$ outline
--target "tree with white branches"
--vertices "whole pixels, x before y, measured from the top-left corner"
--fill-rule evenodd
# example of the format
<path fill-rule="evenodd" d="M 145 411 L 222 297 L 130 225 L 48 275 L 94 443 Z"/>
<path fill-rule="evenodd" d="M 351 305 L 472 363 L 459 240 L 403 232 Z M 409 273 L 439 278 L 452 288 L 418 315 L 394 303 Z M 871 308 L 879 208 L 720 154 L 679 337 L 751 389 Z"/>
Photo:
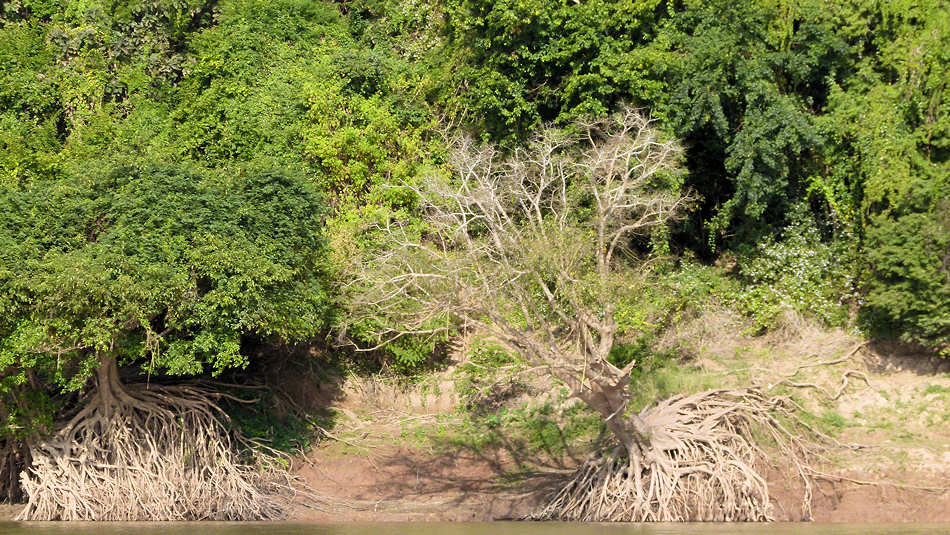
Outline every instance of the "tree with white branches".
<path fill-rule="evenodd" d="M 588 520 L 762 519 L 768 517 L 768 489 L 753 468 L 757 451 L 744 437 L 753 423 L 763 423 L 780 436 L 782 430 L 769 412 L 776 404 L 752 391 L 702 393 L 699 397 L 672 399 L 638 415 L 628 410 L 630 375 L 637 362 L 618 368 L 608 358 L 619 337 L 614 313 L 618 295 L 637 291 L 650 281 L 650 260 L 630 246 L 636 237 L 647 237 L 680 216 L 689 204 L 689 197 L 665 185 L 679 172 L 680 146 L 663 137 L 638 110 L 626 108 L 618 116 L 578 122 L 572 132 L 545 127 L 525 146 L 505 155 L 496 147 L 458 136 L 451 144 L 448 161 L 451 176 L 433 174 L 413 190 L 421 201 L 422 227 L 391 221 L 374 226 L 384 245 L 361 260 L 352 273 L 350 322 L 375 325 L 379 347 L 399 337 L 461 328 L 483 333 L 564 383 L 572 393 L 600 415 L 620 446 L 620 455 L 593 461 L 540 513 L 540 517 Z M 726 511 L 703 509 L 719 499 Z"/>

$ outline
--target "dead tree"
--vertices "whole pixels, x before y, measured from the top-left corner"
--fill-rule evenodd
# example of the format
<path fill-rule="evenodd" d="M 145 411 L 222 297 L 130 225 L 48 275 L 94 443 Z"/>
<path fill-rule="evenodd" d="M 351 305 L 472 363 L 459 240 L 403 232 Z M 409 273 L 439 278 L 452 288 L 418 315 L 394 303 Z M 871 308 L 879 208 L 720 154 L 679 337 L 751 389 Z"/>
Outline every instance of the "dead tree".
<path fill-rule="evenodd" d="M 688 197 L 662 185 L 678 168 L 681 150 L 675 141 L 663 139 L 647 118 L 632 108 L 611 118 L 577 123 L 572 133 L 545 127 L 524 147 L 505 155 L 492 145 L 478 145 L 465 136 L 453 140 L 449 158 L 450 177 L 434 174 L 414 190 L 421 201 L 424 224 L 415 226 L 392 220 L 371 228 L 381 246 L 362 260 L 352 274 L 350 321 L 376 325 L 379 346 L 403 335 L 433 333 L 453 325 L 481 331 L 569 386 L 571 393 L 599 414 L 620 445 L 619 454 L 598 456 L 537 516 L 579 520 L 762 520 L 770 517 L 767 486 L 754 467 L 762 451 L 750 441 L 753 427 L 760 426 L 796 461 L 804 452 L 774 415 L 789 408 L 754 391 L 712 392 L 683 400 L 673 399 L 638 414 L 628 410 L 630 375 L 636 361 L 620 369 L 607 359 L 618 337 L 614 311 L 618 294 L 640 291 L 649 281 L 649 262 L 629 248 L 632 238 L 646 236 L 678 217 L 690 203 Z"/>

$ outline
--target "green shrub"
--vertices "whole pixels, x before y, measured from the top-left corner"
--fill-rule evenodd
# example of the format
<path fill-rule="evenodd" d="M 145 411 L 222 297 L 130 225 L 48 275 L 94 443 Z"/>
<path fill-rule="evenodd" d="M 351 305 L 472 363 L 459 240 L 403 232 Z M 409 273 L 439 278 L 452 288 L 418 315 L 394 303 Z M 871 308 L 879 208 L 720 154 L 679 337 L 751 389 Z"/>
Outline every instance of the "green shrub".
<path fill-rule="evenodd" d="M 894 219 L 881 217 L 875 220 L 868 234 L 867 258 L 871 268 L 865 317 L 874 333 L 885 336 L 896 336 L 906 341 L 920 344 L 933 349 L 944 356 L 950 356 L 950 201 L 945 201 L 936 204 L 935 212 L 911 213 Z"/>
<path fill-rule="evenodd" d="M 629 410 L 637 412 L 661 400 L 680 394 L 689 394 L 716 387 L 716 379 L 705 374 L 699 373 L 697 369 L 680 361 L 674 353 L 656 353 L 652 352 L 643 358 L 640 365 L 635 368 L 630 377 L 632 397 L 629 404 Z"/>
<path fill-rule="evenodd" d="M 477 340 L 472 344 L 470 357 L 460 366 L 456 376 L 456 389 L 466 410 L 474 414 L 491 413 L 503 405 L 505 401 L 525 391 L 528 386 L 517 376 L 519 360 L 496 343 L 486 340 Z"/>
<path fill-rule="evenodd" d="M 654 280 L 647 284 L 633 286 L 625 294 L 618 296 L 614 316 L 618 324 L 618 336 L 629 338 L 634 337 L 648 340 L 652 339 L 674 324 L 699 311 L 708 304 L 716 300 L 723 300 L 734 294 L 736 290 L 734 281 L 723 275 L 719 269 L 689 261 L 684 261 L 674 268 L 672 263 L 659 269 Z"/>
<path fill-rule="evenodd" d="M 734 301 L 740 310 L 752 318 L 755 331 L 760 332 L 772 328 L 783 310 L 790 309 L 815 318 L 830 326 L 841 326 L 848 322 L 848 302 L 854 295 L 853 265 L 845 249 L 846 244 L 842 241 L 826 243 L 820 241 L 818 232 L 812 225 L 797 225 L 786 230 L 784 239 L 777 241 L 769 239 L 759 245 L 754 252 L 740 259 L 740 277 L 745 286 L 735 296 Z"/>

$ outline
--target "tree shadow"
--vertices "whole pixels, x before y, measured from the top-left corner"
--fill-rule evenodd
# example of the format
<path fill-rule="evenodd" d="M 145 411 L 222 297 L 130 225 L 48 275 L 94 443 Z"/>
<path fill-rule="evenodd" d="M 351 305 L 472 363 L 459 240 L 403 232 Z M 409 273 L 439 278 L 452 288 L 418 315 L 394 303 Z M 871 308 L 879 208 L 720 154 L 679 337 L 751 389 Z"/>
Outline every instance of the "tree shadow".
<path fill-rule="evenodd" d="M 879 339 L 869 342 L 865 359 L 868 366 L 873 372 L 882 373 L 892 371 L 909 371 L 917 375 L 924 376 L 950 374 L 950 359 L 941 357 L 919 345 L 893 340 Z"/>
<path fill-rule="evenodd" d="M 552 442 L 534 446 L 516 432 L 508 432 L 503 428 L 489 429 L 487 440 L 472 440 L 462 432 L 448 437 L 437 433 L 429 438 L 427 445 L 432 451 L 424 454 L 404 449 L 380 456 L 376 461 L 386 483 L 376 490 L 380 500 L 415 500 L 423 502 L 442 498 L 441 507 L 461 507 L 475 504 L 492 519 L 519 519 L 535 510 L 545 499 L 564 485 L 576 469 L 605 438 L 599 435 L 594 444 L 577 444 L 551 416 L 545 423 L 547 429 L 557 433 L 548 435 Z"/>
<path fill-rule="evenodd" d="M 553 471 L 541 464 L 513 471 L 510 459 L 504 450 L 492 451 L 457 450 L 440 455 L 415 455 L 399 452 L 383 456 L 378 461 L 380 471 L 390 474 L 385 485 L 377 489 L 379 500 L 433 503 L 442 510 L 454 508 L 463 510 L 467 506 L 474 506 L 494 520 L 519 519 L 529 513 L 548 496 L 562 486 L 568 474 L 563 471 Z"/>
<path fill-rule="evenodd" d="M 307 450 L 320 438 L 320 430 L 331 430 L 336 426 L 338 418 L 331 405 L 343 398 L 344 367 L 340 360 L 333 357 L 332 348 L 322 343 L 312 341 L 306 344 L 288 345 L 275 345 L 251 342 L 246 350 L 251 356 L 248 367 L 241 370 L 230 370 L 218 379 L 221 390 L 237 399 L 223 398 L 221 405 L 230 418 L 232 424 L 246 436 L 284 453 L 294 454 Z"/>

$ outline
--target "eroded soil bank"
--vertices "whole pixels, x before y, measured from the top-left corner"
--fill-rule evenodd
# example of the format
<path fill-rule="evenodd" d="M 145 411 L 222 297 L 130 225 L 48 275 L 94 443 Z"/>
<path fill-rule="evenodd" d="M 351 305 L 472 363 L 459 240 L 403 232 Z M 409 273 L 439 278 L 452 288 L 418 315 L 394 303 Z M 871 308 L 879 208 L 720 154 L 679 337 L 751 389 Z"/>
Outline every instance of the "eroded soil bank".
<path fill-rule="evenodd" d="M 323 511 L 302 507 L 296 507 L 290 520 L 325 522 L 410 521 L 482 521 L 516 519 L 532 511 L 559 480 L 558 473 L 525 473 L 519 481 L 499 483 L 506 473 L 506 455 L 478 457 L 465 454 L 454 456 L 432 455 L 424 451 L 395 448 L 388 451 L 376 451 L 372 457 L 339 451 L 323 451 L 299 471 L 312 487 L 326 497 L 332 505 Z M 813 502 L 814 521 L 866 523 L 912 522 L 927 523 L 950 522 L 950 492 L 932 492 L 884 485 L 868 486 L 840 483 L 824 486 Z M 787 490 L 787 482 L 771 480 L 770 485 L 779 508 L 777 519 L 785 521 L 800 521 L 800 496 Z M 946 473 L 914 474 L 895 474 L 895 479 L 923 486 L 946 486 L 950 475 Z M 19 506 L 0 505 L 0 521 L 13 520 Z"/>
<path fill-rule="evenodd" d="M 677 381 L 686 389 L 774 384 L 781 378 L 790 378 L 788 392 L 811 414 L 816 428 L 832 436 L 843 446 L 830 451 L 822 469 L 839 482 L 824 482 L 814 492 L 811 521 L 824 522 L 950 522 L 950 363 L 890 346 L 866 343 L 852 333 L 821 328 L 795 317 L 768 336 L 742 336 L 738 318 L 721 311 L 682 326 L 669 342 L 684 357 Z M 489 447 L 472 447 L 457 435 L 479 430 L 460 424 L 459 406 L 472 401 L 454 388 L 460 383 L 458 368 L 433 376 L 429 382 L 401 388 L 381 381 L 350 381 L 333 404 L 339 416 L 332 438 L 300 460 L 299 474 L 332 504 L 326 511 L 298 510 L 297 519 L 330 521 L 489 520 L 520 518 L 542 502 L 588 455 L 582 444 L 540 457 L 524 452 L 523 443 L 503 438 Z M 802 521 L 801 484 L 775 472 L 767 475 L 777 520 Z M 511 407 L 551 400 L 551 386 L 542 384 L 500 398 L 510 383 L 503 381 L 494 387 L 493 402 Z"/>
<path fill-rule="evenodd" d="M 340 448 L 333 447 L 312 457 L 311 463 L 301 469 L 300 474 L 318 491 L 334 504 L 326 511 L 298 508 L 294 519 L 306 521 L 477 521 L 517 519 L 531 512 L 565 475 L 552 467 L 534 472 L 521 472 L 517 480 L 510 480 L 514 463 L 506 452 L 480 456 L 463 453 L 453 456 L 432 454 L 424 451 L 399 448 L 375 451 L 371 456 L 342 452 Z M 841 482 L 823 485 L 813 501 L 813 520 L 817 522 L 918 522 L 927 523 L 950 522 L 950 492 L 925 490 L 888 485 L 863 485 Z M 799 487 L 784 480 L 769 480 L 775 502 L 777 521 L 802 521 Z M 947 486 L 950 476 L 947 472 L 913 473 L 892 473 L 892 480 L 923 487 Z M 847 474 L 857 479 L 863 474 Z"/>
<path fill-rule="evenodd" d="M 331 390 L 302 376 L 293 399 L 307 398 L 330 408 L 335 417 L 323 440 L 295 460 L 293 470 L 323 499 L 320 510 L 297 505 L 292 512 L 291 521 L 479 521 L 521 518 L 543 501 L 590 453 L 590 442 L 575 434 L 556 449 L 528 451 L 509 422 L 533 413 L 518 408 L 549 406 L 556 431 L 567 430 L 574 413 L 564 408 L 567 403 L 553 394 L 556 389 L 530 372 L 513 381 L 517 366 L 502 367 L 513 376 L 496 376 L 487 385 L 489 417 L 476 423 L 464 407 L 471 407 L 471 368 L 467 373 L 463 355 L 451 367 L 408 385 L 383 378 L 349 377 Z M 812 416 L 814 425 L 845 446 L 833 450 L 823 470 L 842 481 L 822 483 L 814 494 L 811 520 L 821 522 L 887 523 L 891 522 L 950 523 L 950 361 L 929 358 L 892 347 L 868 344 L 851 334 L 794 322 L 765 337 L 744 337 L 726 313 L 706 315 L 680 329 L 669 343 L 684 358 L 675 371 L 664 371 L 676 390 L 773 384 L 783 376 L 798 385 L 787 390 Z M 767 474 L 777 520 L 802 521 L 800 483 L 775 473 Z M 18 508 L 0 505 L 0 520 L 12 519 Z M 494 439 L 488 442 L 475 435 L 486 433 L 485 425 L 493 426 Z M 507 410 L 508 420 L 495 421 L 491 415 Z M 860 485 L 847 480 L 874 482 Z"/>

